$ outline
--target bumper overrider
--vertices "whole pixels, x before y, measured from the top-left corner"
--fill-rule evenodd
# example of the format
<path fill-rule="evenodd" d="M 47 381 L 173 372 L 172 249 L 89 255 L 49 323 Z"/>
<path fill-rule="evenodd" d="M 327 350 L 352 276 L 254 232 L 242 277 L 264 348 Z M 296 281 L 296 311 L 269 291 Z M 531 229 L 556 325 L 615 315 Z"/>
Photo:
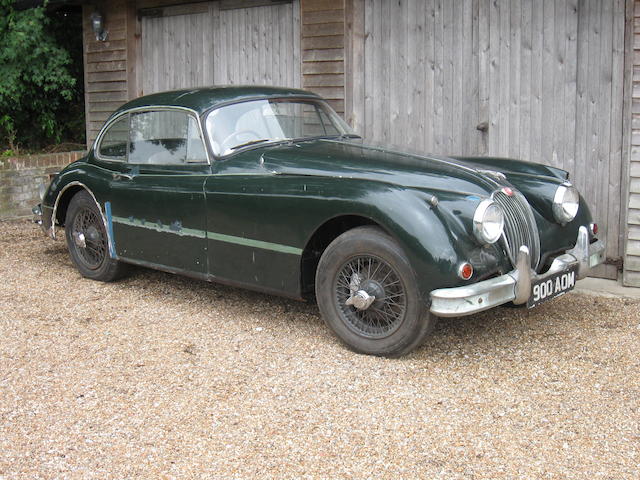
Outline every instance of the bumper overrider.
<path fill-rule="evenodd" d="M 34 216 L 33 218 L 33 222 L 41 226 L 42 228 L 43 224 L 43 219 L 42 221 L 43 215 L 41 205 L 40 203 L 32 208 L 32 212 Z"/>
<path fill-rule="evenodd" d="M 47 216 L 47 222 L 44 221 L 44 209 L 41 203 L 32 208 L 33 218 L 33 222 L 40 226 L 45 235 L 49 236 L 50 238 L 54 240 L 56 239 L 55 232 L 55 226 L 52 222 L 54 221 L 52 217 L 50 222 Z"/>
<path fill-rule="evenodd" d="M 589 243 L 589 234 L 586 226 L 580 226 L 575 247 L 555 258 L 548 270 L 544 273 L 538 274 L 530 268 L 531 262 L 528 248 L 524 246 L 520 247 L 517 258 L 515 269 L 504 275 L 475 283 L 459 287 L 438 289 L 431 292 L 431 304 L 430 311 L 437 316 L 446 317 L 462 316 L 479 312 L 510 302 L 518 305 L 527 303 L 532 293 L 533 284 L 555 276 L 559 273 L 577 268 L 577 280 L 586 277 L 592 268 L 604 262 L 605 256 L 605 244 L 600 239 L 593 243 Z"/>

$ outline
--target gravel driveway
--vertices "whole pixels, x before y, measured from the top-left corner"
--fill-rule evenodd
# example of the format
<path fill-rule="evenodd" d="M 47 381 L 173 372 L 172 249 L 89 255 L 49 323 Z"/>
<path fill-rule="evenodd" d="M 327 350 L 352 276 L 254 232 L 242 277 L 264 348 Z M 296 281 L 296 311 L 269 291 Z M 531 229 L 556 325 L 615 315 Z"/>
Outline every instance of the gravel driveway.
<path fill-rule="evenodd" d="M 118 283 L 104 284 L 82 279 L 70 263 L 63 241 L 50 242 L 28 221 L 0 222 L 0 479 L 26 478 L 428 478 L 495 479 L 499 478 L 638 479 L 640 472 L 640 301 L 571 294 L 531 311 L 504 308 L 465 318 L 442 320 L 424 347 L 407 357 L 394 361 L 355 354 L 340 345 L 324 325 L 315 306 L 141 269 Z"/>

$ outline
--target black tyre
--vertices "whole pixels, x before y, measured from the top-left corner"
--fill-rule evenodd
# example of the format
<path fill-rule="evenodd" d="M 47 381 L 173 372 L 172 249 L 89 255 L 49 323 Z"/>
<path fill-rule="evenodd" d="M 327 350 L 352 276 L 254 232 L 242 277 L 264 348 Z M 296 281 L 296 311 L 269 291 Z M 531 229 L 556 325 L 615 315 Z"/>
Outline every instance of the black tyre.
<path fill-rule="evenodd" d="M 116 279 L 124 273 L 126 266 L 110 257 L 109 252 L 108 239 L 101 213 L 92 196 L 87 191 L 80 191 L 72 198 L 66 213 L 65 230 L 67 245 L 70 255 L 76 267 L 83 276 L 91 279 L 108 282 Z"/>
<path fill-rule="evenodd" d="M 367 226 L 352 229 L 339 236 L 327 247 L 320 260 L 316 274 L 316 297 L 320 311 L 325 321 L 344 343 L 356 352 L 384 356 L 400 356 L 408 353 L 420 345 L 434 326 L 437 317 L 431 315 L 418 290 L 415 274 L 401 248 L 392 238 L 377 227 Z"/>

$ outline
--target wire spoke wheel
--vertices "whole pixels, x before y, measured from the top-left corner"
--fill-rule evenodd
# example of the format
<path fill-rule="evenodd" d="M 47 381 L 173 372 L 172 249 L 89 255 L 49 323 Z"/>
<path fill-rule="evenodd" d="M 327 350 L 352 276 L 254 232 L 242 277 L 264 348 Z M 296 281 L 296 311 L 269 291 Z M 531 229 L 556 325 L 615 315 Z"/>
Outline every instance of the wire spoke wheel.
<path fill-rule="evenodd" d="M 86 208 L 81 208 L 76 214 L 73 222 L 72 229 L 73 247 L 86 268 L 93 270 L 98 269 L 104 261 L 107 253 L 107 244 L 105 231 L 101 219 L 92 209 Z"/>
<path fill-rule="evenodd" d="M 65 215 L 65 234 L 68 250 L 72 260 L 82 276 L 95 280 L 108 282 L 115 280 L 127 272 L 127 266 L 111 256 L 109 249 L 109 241 L 104 220 L 99 206 L 95 198 L 86 189 L 76 193 L 71 199 Z"/>
<path fill-rule="evenodd" d="M 371 255 L 360 255 L 349 259 L 338 269 L 333 288 L 338 311 L 345 325 L 356 334 L 369 338 L 378 339 L 386 337 L 394 333 L 402 324 L 405 318 L 407 310 L 407 298 L 405 286 L 398 272 L 388 263 L 379 257 Z M 361 295 L 369 300 L 359 307 L 349 300 L 355 295 Z"/>

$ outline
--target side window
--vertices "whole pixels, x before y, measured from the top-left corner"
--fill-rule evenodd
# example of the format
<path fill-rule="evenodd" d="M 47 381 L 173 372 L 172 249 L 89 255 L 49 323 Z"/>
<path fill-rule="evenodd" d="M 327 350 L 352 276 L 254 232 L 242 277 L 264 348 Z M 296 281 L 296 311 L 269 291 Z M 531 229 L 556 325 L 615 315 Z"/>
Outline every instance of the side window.
<path fill-rule="evenodd" d="M 129 151 L 129 163 L 138 164 L 183 164 L 189 162 L 206 162 L 206 155 L 195 120 L 185 112 L 171 111 L 154 111 L 131 114 L 131 121 Z"/>
<path fill-rule="evenodd" d="M 127 151 L 127 143 L 129 131 L 129 115 L 125 115 L 110 126 L 102 138 L 98 151 L 99 156 L 109 159 L 122 161 L 126 161 Z"/>

